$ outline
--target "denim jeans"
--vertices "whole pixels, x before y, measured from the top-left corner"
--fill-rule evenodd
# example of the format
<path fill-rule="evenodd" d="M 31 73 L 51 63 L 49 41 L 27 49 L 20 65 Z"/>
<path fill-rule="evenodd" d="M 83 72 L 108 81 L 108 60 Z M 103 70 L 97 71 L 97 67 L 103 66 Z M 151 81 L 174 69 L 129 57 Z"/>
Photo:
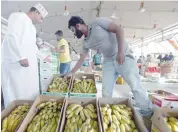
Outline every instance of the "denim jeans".
<path fill-rule="evenodd" d="M 114 88 L 116 83 L 116 79 L 118 78 L 118 75 L 121 75 L 126 82 L 127 82 L 130 87 L 135 99 L 136 107 L 137 107 L 141 110 L 139 110 L 140 114 L 144 116 L 148 116 L 152 114 L 152 104 L 149 99 L 148 96 L 147 90 L 146 89 L 142 87 L 138 68 L 135 61 L 134 57 L 130 56 L 125 56 L 125 62 L 121 65 L 117 63 L 116 59 L 116 55 L 111 58 L 108 58 L 104 59 L 102 73 L 103 71 L 102 82 L 102 96 L 105 97 L 112 97 Z"/>
<path fill-rule="evenodd" d="M 69 63 L 60 63 L 60 74 L 65 74 L 69 72 L 70 72 L 70 68 L 71 62 L 67 62 Z"/>

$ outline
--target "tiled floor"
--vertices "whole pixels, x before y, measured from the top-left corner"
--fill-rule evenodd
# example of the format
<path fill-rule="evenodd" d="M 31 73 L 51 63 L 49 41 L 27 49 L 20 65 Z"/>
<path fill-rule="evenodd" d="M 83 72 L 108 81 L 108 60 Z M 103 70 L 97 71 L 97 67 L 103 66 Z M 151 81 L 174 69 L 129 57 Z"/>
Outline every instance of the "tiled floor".
<path fill-rule="evenodd" d="M 156 90 L 162 90 L 173 93 L 178 94 L 178 84 L 167 84 L 151 83 L 142 83 L 143 87 L 147 88 L 146 89 L 151 91 Z M 131 90 L 129 86 L 127 84 L 121 85 L 116 84 L 116 86 L 114 90 L 113 97 L 128 97 L 129 93 L 130 91 L 131 93 Z M 98 95 L 98 97 L 101 97 L 102 95 L 102 85 L 101 83 L 97 83 Z"/>

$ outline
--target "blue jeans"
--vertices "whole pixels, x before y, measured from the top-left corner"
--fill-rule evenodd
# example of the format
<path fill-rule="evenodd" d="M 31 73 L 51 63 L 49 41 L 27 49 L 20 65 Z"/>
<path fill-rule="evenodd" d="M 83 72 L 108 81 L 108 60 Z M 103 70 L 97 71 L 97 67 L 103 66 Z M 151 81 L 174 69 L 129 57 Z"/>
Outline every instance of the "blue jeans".
<path fill-rule="evenodd" d="M 69 63 L 60 63 L 60 74 L 65 74 L 70 72 L 70 68 L 71 62 L 67 62 Z"/>
<path fill-rule="evenodd" d="M 131 88 L 132 93 L 133 93 L 136 105 L 136 107 L 140 108 L 140 114 L 144 116 L 148 116 L 152 114 L 152 104 L 149 99 L 148 96 L 147 90 L 146 89 L 142 87 L 140 78 L 139 73 L 138 67 L 136 66 L 136 62 L 134 58 L 125 56 L 125 62 L 121 65 L 118 64 L 116 60 L 116 55 L 112 57 L 104 59 L 102 73 L 103 71 L 102 82 L 102 96 L 105 97 L 112 97 L 113 93 L 113 90 L 115 86 L 116 81 L 118 77 L 118 75 L 121 75 Z"/>

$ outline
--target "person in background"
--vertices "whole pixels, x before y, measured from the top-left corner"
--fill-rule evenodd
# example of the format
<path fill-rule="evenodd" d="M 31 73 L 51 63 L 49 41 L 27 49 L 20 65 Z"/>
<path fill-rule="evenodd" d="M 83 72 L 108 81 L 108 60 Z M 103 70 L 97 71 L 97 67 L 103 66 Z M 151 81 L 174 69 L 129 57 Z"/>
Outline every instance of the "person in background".
<path fill-rule="evenodd" d="M 1 66 L 2 68 L 2 88 L 4 100 L 5 108 L 8 104 L 14 100 L 34 100 L 37 96 L 39 93 L 39 83 L 38 68 L 37 57 L 42 59 L 46 58 L 45 59 L 46 62 L 49 58 L 50 57 L 45 58 L 42 54 L 41 55 L 36 44 L 36 29 L 34 25 L 34 24 L 41 23 L 48 13 L 44 7 L 39 3 L 34 6 L 29 10 L 27 14 L 23 12 L 19 12 L 13 13 L 10 16 L 8 20 L 8 25 L 7 32 L 3 41 L 2 46 L 1 52 L 2 60 Z"/>
<path fill-rule="evenodd" d="M 141 55 L 137 61 L 137 63 L 142 63 L 143 59 L 142 61 L 142 57 Z"/>
<path fill-rule="evenodd" d="M 127 42 L 125 42 L 122 28 L 110 20 L 106 18 L 96 18 L 91 24 L 86 24 L 82 18 L 78 16 L 72 16 L 68 23 L 68 28 L 73 32 L 75 36 L 79 39 L 84 35 L 83 51 L 79 60 L 71 71 L 71 72 L 64 76 L 70 76 L 74 74 L 81 66 L 85 58 L 88 54 L 90 49 L 98 51 L 99 50 L 103 54 L 104 58 L 102 70 L 103 71 L 102 75 L 102 96 L 106 98 L 112 97 L 114 88 L 116 83 L 116 80 L 120 74 L 131 88 L 136 103 L 135 107 L 139 108 L 139 113 L 143 116 L 143 120 L 150 130 L 151 121 L 150 118 L 152 114 L 152 104 L 148 97 L 147 91 L 141 84 L 140 76 L 138 70 L 135 59 L 132 53 L 134 53 L 130 49 Z"/>
<path fill-rule="evenodd" d="M 162 59 L 162 55 L 161 54 L 156 58 L 160 60 L 161 63 Z"/>
<path fill-rule="evenodd" d="M 174 60 L 174 55 L 173 57 L 172 53 L 171 51 L 168 57 L 168 59 L 169 61 Z"/>
<path fill-rule="evenodd" d="M 97 52 L 93 57 L 93 62 L 95 66 L 100 66 L 102 63 L 102 55 L 98 50 Z"/>
<path fill-rule="evenodd" d="M 151 62 L 152 56 L 149 54 L 148 53 L 146 60 L 146 62 Z"/>
<path fill-rule="evenodd" d="M 167 53 L 162 59 L 164 61 L 169 61 L 169 57 Z"/>
<path fill-rule="evenodd" d="M 51 48 L 52 52 L 58 52 L 59 54 L 59 62 L 60 60 L 59 70 L 60 74 L 65 74 L 69 72 L 70 70 L 71 60 L 69 46 L 68 42 L 64 39 L 63 34 L 64 33 L 60 30 L 59 30 L 55 32 L 56 37 L 58 42 L 58 44 L 56 48 Z"/>

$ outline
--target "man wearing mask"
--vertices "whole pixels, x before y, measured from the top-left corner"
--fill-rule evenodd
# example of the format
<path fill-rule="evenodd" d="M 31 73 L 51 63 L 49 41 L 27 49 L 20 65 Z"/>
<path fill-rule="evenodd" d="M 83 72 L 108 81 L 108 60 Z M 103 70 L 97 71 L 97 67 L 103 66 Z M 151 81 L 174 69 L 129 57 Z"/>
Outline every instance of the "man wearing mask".
<path fill-rule="evenodd" d="M 70 70 L 71 60 L 69 46 L 68 42 L 63 38 L 63 32 L 61 30 L 57 30 L 55 34 L 58 42 L 57 48 L 53 48 L 51 49 L 53 53 L 54 52 L 58 52 L 59 54 L 59 59 L 60 63 L 59 70 L 60 74 L 65 74 L 69 72 Z"/>
<path fill-rule="evenodd" d="M 124 39 L 122 28 L 108 19 L 104 18 L 98 18 L 91 23 L 87 25 L 82 18 L 81 18 L 77 16 L 72 16 L 68 23 L 68 27 L 74 34 L 79 39 L 83 36 L 84 36 L 83 51 L 79 60 L 75 66 L 67 76 L 70 76 L 76 72 L 81 66 L 90 49 L 98 51 L 102 53 L 104 57 L 103 65 L 102 69 L 103 71 L 102 76 L 103 74 L 102 83 L 102 96 L 105 97 L 112 97 L 115 84 L 116 80 L 119 75 L 121 75 L 131 88 L 136 103 L 136 107 L 139 108 L 139 112 L 143 117 L 143 119 L 145 123 L 150 130 L 151 126 L 151 122 L 150 118 L 152 114 L 152 105 L 148 97 L 148 94 L 145 88 L 142 87 L 140 78 L 138 70 L 136 63 L 136 61 L 133 56 L 132 53 Z"/>
<path fill-rule="evenodd" d="M 48 13 L 43 6 L 39 3 L 32 7 L 27 14 L 22 12 L 18 12 L 14 13 L 11 14 L 8 20 L 8 30 L 2 44 L 2 88 L 4 99 L 5 107 L 8 107 L 7 106 L 11 101 L 19 99 L 26 100 L 32 100 L 36 98 L 36 97 L 39 93 L 39 85 L 38 68 L 37 57 L 43 59 L 45 58 L 45 56 L 39 52 L 39 51 L 36 44 L 36 29 L 34 25 L 34 24 L 41 23 Z M 49 59 L 50 58 L 46 58 L 45 60 Z"/>

